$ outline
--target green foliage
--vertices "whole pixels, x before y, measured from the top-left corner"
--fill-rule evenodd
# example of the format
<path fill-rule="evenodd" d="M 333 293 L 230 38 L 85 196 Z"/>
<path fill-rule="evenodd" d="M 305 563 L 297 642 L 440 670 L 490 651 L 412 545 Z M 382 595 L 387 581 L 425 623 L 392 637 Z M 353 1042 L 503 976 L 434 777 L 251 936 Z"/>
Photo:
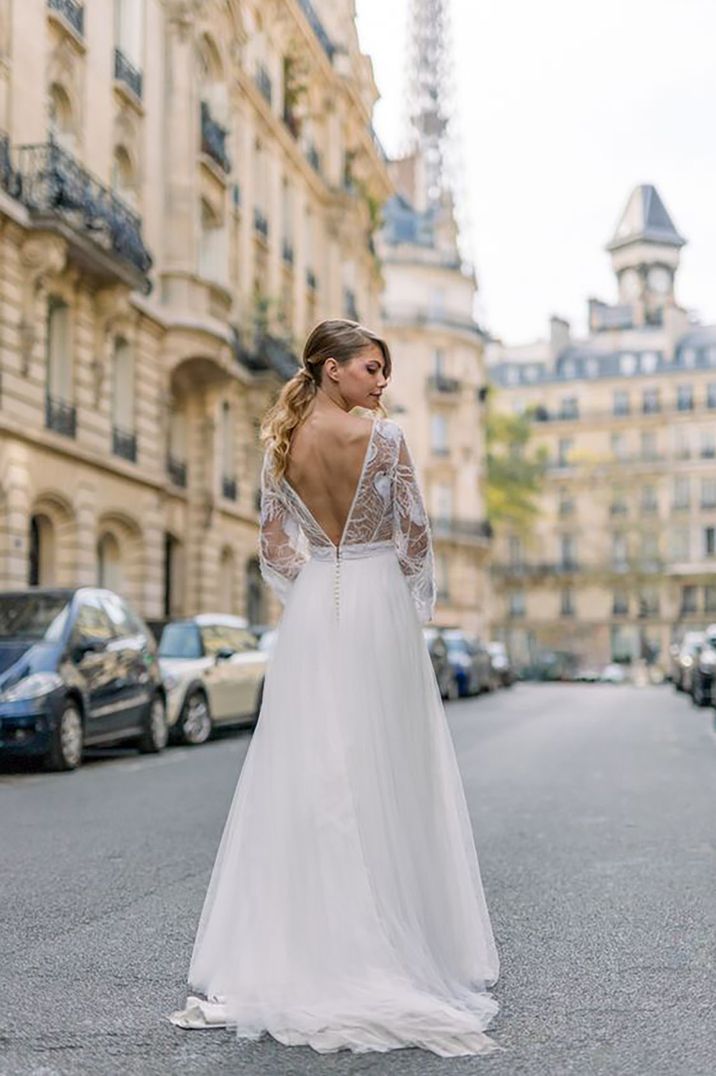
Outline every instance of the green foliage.
<path fill-rule="evenodd" d="M 517 531 L 527 530 L 538 512 L 538 499 L 543 487 L 543 481 L 547 463 L 546 449 L 530 452 L 532 422 L 529 414 L 515 415 L 496 412 L 490 405 L 490 396 L 488 395 L 486 435 L 487 470 L 486 493 L 486 514 L 493 527 L 508 524 Z"/>

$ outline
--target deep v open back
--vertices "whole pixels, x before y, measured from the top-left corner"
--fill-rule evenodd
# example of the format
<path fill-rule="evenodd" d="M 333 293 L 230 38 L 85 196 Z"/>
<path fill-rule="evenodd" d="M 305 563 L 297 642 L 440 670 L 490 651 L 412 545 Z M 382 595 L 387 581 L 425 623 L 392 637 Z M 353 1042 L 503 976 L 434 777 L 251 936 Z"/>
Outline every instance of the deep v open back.
<path fill-rule="evenodd" d="M 352 492 L 345 498 L 348 507 L 336 532 L 339 536 L 337 542 L 332 538 L 330 532 L 334 530 L 325 519 L 321 520 L 322 512 L 315 505 L 311 507 L 311 497 L 299 491 L 294 484 L 285 477 L 284 481 L 290 493 L 297 501 L 330 544 L 336 548 L 341 546 L 347 533 L 353 511 L 356 505 L 372 446 L 375 422 L 371 422 L 358 473 L 352 484 Z"/>

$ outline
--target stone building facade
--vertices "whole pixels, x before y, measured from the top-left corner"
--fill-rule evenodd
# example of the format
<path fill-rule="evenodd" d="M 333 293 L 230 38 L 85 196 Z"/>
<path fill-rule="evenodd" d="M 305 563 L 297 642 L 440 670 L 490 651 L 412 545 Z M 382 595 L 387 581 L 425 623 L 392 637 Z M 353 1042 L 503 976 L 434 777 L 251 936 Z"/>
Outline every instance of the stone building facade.
<path fill-rule="evenodd" d="M 259 418 L 294 365 L 301 340 L 319 317 L 344 315 L 378 323 L 382 277 L 372 242 L 378 208 L 391 191 L 389 175 L 370 123 L 376 92 L 369 60 L 359 51 L 352 0 L 116 0 L 114 7 L 67 0 L 0 1 L 0 490 L 0 587 L 104 583 L 120 590 L 150 618 L 223 608 L 262 622 L 273 615 L 258 574 L 256 557 Z"/>
<path fill-rule="evenodd" d="M 618 303 L 589 300 L 589 335 L 573 340 L 568 323 L 552 318 L 550 340 L 519 348 L 497 345 L 491 349 L 490 373 L 497 407 L 532 416 L 533 445 L 546 453 L 547 471 L 535 526 L 526 535 L 503 529 L 496 535 L 494 573 L 496 626 L 521 662 L 529 662 L 540 649 L 571 653 L 583 665 L 642 659 L 668 664 L 668 643 L 686 628 L 716 621 L 716 327 L 697 324 L 677 302 L 674 288 L 683 242 L 654 186 L 642 186 L 633 191 L 609 247 L 618 287 Z"/>
<path fill-rule="evenodd" d="M 484 636 L 488 628 L 488 563 L 491 531 L 484 518 L 484 423 L 485 393 L 484 337 L 473 317 L 476 283 L 473 272 L 464 266 L 459 253 L 451 199 L 447 192 L 436 203 L 425 202 L 421 177 L 423 163 L 419 152 L 390 165 L 397 193 L 387 204 L 379 245 L 385 279 L 383 321 L 394 359 L 394 386 L 390 389 L 389 406 L 406 433 L 425 495 L 433 533 L 438 599 L 434 621 L 444 625 L 458 625 Z"/>

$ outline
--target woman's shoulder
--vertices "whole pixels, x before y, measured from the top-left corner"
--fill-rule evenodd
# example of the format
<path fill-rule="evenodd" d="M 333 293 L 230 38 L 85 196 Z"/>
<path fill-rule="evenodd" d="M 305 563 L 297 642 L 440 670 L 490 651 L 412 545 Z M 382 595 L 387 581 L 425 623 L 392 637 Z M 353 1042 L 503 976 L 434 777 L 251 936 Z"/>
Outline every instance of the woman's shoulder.
<path fill-rule="evenodd" d="M 374 420 L 376 428 L 376 432 L 379 432 L 384 438 L 395 442 L 399 442 L 403 436 L 403 432 L 398 424 L 388 418 L 378 417 Z"/>

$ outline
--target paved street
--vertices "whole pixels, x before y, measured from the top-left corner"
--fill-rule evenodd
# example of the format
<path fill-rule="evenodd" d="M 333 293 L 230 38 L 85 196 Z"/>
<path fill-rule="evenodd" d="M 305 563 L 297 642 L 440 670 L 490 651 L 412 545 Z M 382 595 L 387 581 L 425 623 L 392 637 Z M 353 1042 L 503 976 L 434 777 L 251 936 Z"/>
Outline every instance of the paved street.
<path fill-rule="evenodd" d="M 163 1017 L 181 1002 L 193 935 L 217 842 L 250 735 L 241 732 L 199 749 L 172 749 L 156 759 L 119 751 L 94 758 L 78 774 L 1 773 L 3 929 L 0 974 L 0 1074 L 143 1076 L 264 1074 L 270 1076 L 322 1074 L 538 1076 L 711 1076 L 716 1070 L 716 744 L 709 711 L 697 711 L 668 687 L 640 689 L 591 685 L 521 685 L 495 696 L 451 704 L 448 711 L 473 816 L 486 889 L 504 967 L 497 992 L 503 1008 L 493 1033 L 506 1050 L 490 1057 L 445 1061 L 413 1050 L 384 1055 L 317 1055 L 306 1049 L 284 1049 L 271 1041 L 240 1045 L 224 1030 L 188 1033 L 173 1028 Z"/>

